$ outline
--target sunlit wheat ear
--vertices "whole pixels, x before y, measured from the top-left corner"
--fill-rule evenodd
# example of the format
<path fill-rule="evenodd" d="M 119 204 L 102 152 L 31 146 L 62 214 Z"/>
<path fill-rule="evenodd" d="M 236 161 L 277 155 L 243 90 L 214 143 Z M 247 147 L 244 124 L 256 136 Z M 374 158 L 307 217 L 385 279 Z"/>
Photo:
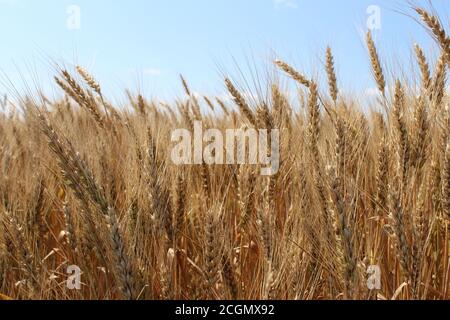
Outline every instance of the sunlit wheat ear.
<path fill-rule="evenodd" d="M 157 239 L 161 237 L 165 232 L 169 240 L 173 240 L 173 213 L 170 198 L 170 191 L 167 187 L 158 171 L 161 166 L 161 164 L 157 157 L 157 148 L 155 139 L 150 128 L 147 128 L 147 142 L 148 146 L 147 155 L 146 179 L 148 184 L 151 210 L 156 223 L 154 225 L 154 231 Z"/>
<path fill-rule="evenodd" d="M 274 120 L 272 116 L 272 114 L 268 108 L 265 104 L 264 105 L 258 108 L 256 112 L 256 119 L 258 124 L 258 128 L 265 129 L 269 132 L 274 128 Z M 269 146 L 270 144 L 270 135 L 269 137 Z"/>
<path fill-rule="evenodd" d="M 225 81 L 226 86 L 233 99 L 235 103 L 238 107 L 240 111 L 247 119 L 253 127 L 257 128 L 257 122 L 255 118 L 254 114 L 250 107 L 247 103 L 245 99 L 242 95 L 236 88 L 233 84 L 230 79 L 226 78 Z"/>
<path fill-rule="evenodd" d="M 444 93 L 445 95 L 446 75 L 447 68 L 446 66 L 444 54 L 442 54 L 438 60 L 436 67 L 435 73 L 433 79 L 430 95 L 430 99 L 435 112 L 442 112 Z"/>
<path fill-rule="evenodd" d="M 273 114 L 275 125 L 278 128 L 282 128 L 283 118 L 285 116 L 288 111 L 287 109 L 288 103 L 285 98 L 282 94 L 278 85 L 274 84 L 271 87 L 271 95 L 273 110 L 272 112 Z"/>
<path fill-rule="evenodd" d="M 145 100 L 141 94 L 139 94 L 137 98 L 137 103 L 138 111 L 141 115 L 145 117 L 147 113 Z"/>
<path fill-rule="evenodd" d="M 317 85 L 312 81 L 310 87 L 310 92 L 307 105 L 308 111 L 308 123 L 307 132 L 308 146 L 311 153 L 315 168 L 319 171 L 321 170 L 318 168 L 320 161 L 320 157 L 318 145 L 321 127 L 320 126 L 320 110 L 318 102 L 318 96 Z"/>
<path fill-rule="evenodd" d="M 289 76 L 300 84 L 306 86 L 304 87 L 309 87 L 311 83 L 305 76 L 301 74 L 292 67 L 286 63 L 280 60 L 275 60 L 274 63 L 282 70 L 289 75 Z"/>
<path fill-rule="evenodd" d="M 88 185 L 92 177 L 85 167 L 83 162 L 80 158 L 79 154 L 73 149 L 71 145 L 67 146 L 65 141 L 59 137 L 53 126 L 43 114 L 39 112 L 37 116 L 40 128 L 48 140 L 48 144 L 50 148 L 58 158 L 58 162 L 64 178 L 69 187 L 72 188 L 75 194 L 80 201 L 86 204 L 88 208 L 88 200 L 86 200 Z M 100 207 L 104 209 L 108 208 L 103 203 Z"/>
<path fill-rule="evenodd" d="M 195 117 L 195 120 L 200 121 L 202 120 L 202 116 L 199 103 L 196 97 L 192 92 L 190 89 L 188 84 L 185 78 L 180 74 L 180 79 L 185 92 L 189 99 L 189 105 Z"/>
<path fill-rule="evenodd" d="M 59 78 L 55 76 L 54 79 L 58 86 L 71 98 L 80 105 L 83 105 L 84 102 L 82 100 L 78 95 L 78 94 L 73 91 L 64 81 Z"/>
<path fill-rule="evenodd" d="M 417 60 L 421 72 L 422 84 L 422 89 L 424 93 L 427 93 L 430 87 L 431 83 L 431 75 L 429 65 L 427 61 L 424 53 L 420 46 L 417 44 L 415 44 L 414 47 Z"/>
<path fill-rule="evenodd" d="M 411 166 L 422 166 L 426 158 L 426 152 L 428 141 L 428 132 L 429 126 L 428 115 L 423 96 L 419 96 L 415 101 L 414 120 L 413 136 L 411 155 Z"/>
<path fill-rule="evenodd" d="M 259 124 L 259 128 L 264 128 L 270 133 L 274 127 L 274 120 L 266 104 L 258 109 L 257 113 L 257 117 Z M 275 205 L 275 198 L 277 175 L 270 175 L 267 180 L 268 187 L 267 192 L 267 198 L 269 210 L 272 212 Z M 271 145 L 271 137 L 269 136 L 268 140 L 268 144 Z"/>
<path fill-rule="evenodd" d="M 318 194 L 322 216 L 322 220 L 325 226 L 325 231 L 327 239 L 332 239 L 330 220 L 328 216 L 327 199 L 323 178 L 323 174 L 321 165 L 322 161 L 319 151 L 319 138 L 321 129 L 320 120 L 320 110 L 318 102 L 318 91 L 316 83 L 312 81 L 309 88 L 310 93 L 307 104 L 308 112 L 308 122 L 307 133 L 308 149 L 310 153 L 313 171 L 314 184 Z"/>
<path fill-rule="evenodd" d="M 101 260 L 106 260 L 107 250 L 104 244 L 99 227 L 96 220 L 95 210 L 92 210 L 94 205 L 105 216 L 107 216 L 109 204 L 105 197 L 103 189 L 97 183 L 92 173 L 78 152 L 77 153 L 69 140 L 58 135 L 51 124 L 43 113 L 38 112 L 36 116 L 40 129 L 48 139 L 48 144 L 50 148 L 57 157 L 57 162 L 60 168 L 64 182 L 73 192 L 85 211 L 83 215 L 84 220 L 87 222 L 88 240 L 98 252 Z"/>
<path fill-rule="evenodd" d="M 97 123 L 101 128 L 105 128 L 104 120 L 95 102 L 93 97 L 86 92 L 75 80 L 69 73 L 67 70 L 62 70 L 61 74 L 66 82 L 65 84 L 62 80 L 55 76 L 55 80 L 58 85 L 72 98 L 82 107 L 87 109 Z"/>
<path fill-rule="evenodd" d="M 335 210 L 335 221 L 336 243 L 342 253 L 342 263 L 343 277 L 345 281 L 346 297 L 350 299 L 353 297 L 354 283 L 356 276 L 356 258 L 354 252 L 354 240 L 353 235 L 354 229 L 351 223 L 350 214 L 347 212 L 345 202 L 345 185 L 346 155 L 346 146 L 349 142 L 346 137 L 345 126 L 341 119 L 336 120 L 336 141 L 335 148 L 336 164 L 335 166 L 336 172 L 332 174 L 331 191 L 332 198 Z"/>
<path fill-rule="evenodd" d="M 423 21 L 430 30 L 445 53 L 445 59 L 448 65 L 450 62 L 450 39 L 447 35 L 438 18 L 435 16 L 422 9 L 417 7 L 415 10 L 420 16 Z"/>
<path fill-rule="evenodd" d="M 399 181 L 399 185 L 404 189 L 406 187 L 408 170 L 410 157 L 410 153 L 409 140 L 408 133 L 404 116 L 405 110 L 405 97 L 400 81 L 397 80 L 396 83 L 394 99 L 393 103 L 392 114 L 393 122 L 395 130 L 395 135 L 397 146 L 397 164 Z"/>
<path fill-rule="evenodd" d="M 313 81 L 310 86 L 310 93 L 308 101 L 308 134 L 309 146 L 312 152 L 314 161 L 317 163 L 319 160 L 318 143 L 320 131 L 320 111 L 318 101 L 318 95 L 317 86 Z"/>
<path fill-rule="evenodd" d="M 80 66 L 76 66 L 76 69 L 77 71 L 89 86 L 92 90 L 94 90 L 101 98 L 102 96 L 101 88 L 99 84 L 96 80 L 95 80 L 93 76 L 88 73 L 84 68 Z"/>
<path fill-rule="evenodd" d="M 372 35 L 370 31 L 368 31 L 366 37 L 366 41 L 369 53 L 372 68 L 374 77 L 375 80 L 379 91 L 380 91 L 383 96 L 385 95 L 385 87 L 386 85 L 382 67 L 380 61 L 375 44 L 372 38 Z"/>
<path fill-rule="evenodd" d="M 336 76 L 334 64 L 334 58 L 330 47 L 327 47 L 326 54 L 326 71 L 328 79 L 328 81 L 330 96 L 336 105 L 336 103 L 338 94 L 338 90 Z"/>

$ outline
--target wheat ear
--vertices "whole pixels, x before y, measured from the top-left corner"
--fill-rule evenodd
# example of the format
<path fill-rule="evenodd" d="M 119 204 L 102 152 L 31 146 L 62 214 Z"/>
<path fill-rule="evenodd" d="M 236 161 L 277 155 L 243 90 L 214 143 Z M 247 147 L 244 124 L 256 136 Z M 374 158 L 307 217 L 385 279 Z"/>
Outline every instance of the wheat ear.
<path fill-rule="evenodd" d="M 297 71 L 292 67 L 286 63 L 280 60 L 275 60 L 275 64 L 292 78 L 300 84 L 306 86 L 304 87 L 309 87 L 311 83 L 308 79 Z"/>
<path fill-rule="evenodd" d="M 422 82 L 422 89 L 424 93 L 428 92 L 429 89 L 431 84 L 431 77 L 429 65 L 426 58 L 424 53 L 420 46 L 417 44 L 415 44 L 414 47 L 417 60 L 421 72 Z"/>
<path fill-rule="evenodd" d="M 384 97 L 385 93 L 385 87 L 386 85 L 382 67 L 380 61 L 377 50 L 370 31 L 368 31 L 366 37 L 366 41 L 369 53 L 371 65 L 372 67 L 373 73 L 378 89 L 382 94 Z"/>
<path fill-rule="evenodd" d="M 330 95 L 334 103 L 336 104 L 338 94 L 338 90 L 336 76 L 334 64 L 334 58 L 330 47 L 327 47 L 326 52 L 326 73 L 327 73 L 329 89 Z"/>
<path fill-rule="evenodd" d="M 235 103 L 239 108 L 240 112 L 245 116 L 252 126 L 253 125 L 256 129 L 257 127 L 257 122 L 253 113 L 249 106 L 242 95 L 228 78 L 225 78 L 225 83 L 229 92 L 232 96 Z"/>
<path fill-rule="evenodd" d="M 396 141 L 398 145 L 397 148 L 398 156 L 397 161 L 398 165 L 398 175 L 400 183 L 404 190 L 406 186 L 407 180 L 407 174 L 409 163 L 410 150 L 409 146 L 408 137 L 408 133 L 404 117 L 405 99 L 404 93 L 401 85 L 400 81 L 396 80 L 395 93 L 392 114 L 393 117 L 394 127 L 396 131 Z"/>
<path fill-rule="evenodd" d="M 423 21 L 426 25 L 431 31 L 444 52 L 445 52 L 447 64 L 450 64 L 450 39 L 447 35 L 438 18 L 435 16 L 420 8 L 415 8 L 415 11 L 419 14 Z"/>
<path fill-rule="evenodd" d="M 82 67 L 78 65 L 76 68 L 77 71 L 89 86 L 92 90 L 93 89 L 101 98 L 102 96 L 101 88 L 98 82 L 94 79 L 92 75 L 91 75 Z"/>

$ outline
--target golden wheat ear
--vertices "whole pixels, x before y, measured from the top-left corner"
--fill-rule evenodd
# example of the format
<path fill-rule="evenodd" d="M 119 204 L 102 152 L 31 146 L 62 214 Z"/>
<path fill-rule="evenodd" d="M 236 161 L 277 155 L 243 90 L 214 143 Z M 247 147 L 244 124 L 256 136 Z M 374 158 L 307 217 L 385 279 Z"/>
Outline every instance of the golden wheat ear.
<path fill-rule="evenodd" d="M 236 88 L 233 84 L 230 79 L 226 78 L 225 81 L 226 86 L 229 92 L 232 96 L 236 105 L 238 106 L 240 111 L 247 119 L 253 127 L 257 128 L 257 122 L 253 112 L 250 107 L 247 103 L 245 99 L 242 95 Z"/>
<path fill-rule="evenodd" d="M 414 9 L 419 15 L 424 23 L 431 32 L 435 38 L 438 43 L 441 47 L 445 54 L 445 59 L 447 64 L 450 64 L 450 38 L 446 34 L 446 32 L 443 27 L 438 17 L 431 14 L 425 10 L 421 8 L 416 7 Z"/>
<path fill-rule="evenodd" d="M 275 60 L 274 63 L 282 70 L 300 84 L 306 86 L 304 87 L 309 87 L 311 82 L 303 75 L 297 71 L 295 69 L 285 62 L 280 60 Z"/>
<path fill-rule="evenodd" d="M 385 89 L 386 85 L 382 67 L 378 53 L 370 31 L 368 31 L 366 35 L 366 39 L 367 47 L 369 52 L 370 60 L 373 72 L 374 78 L 376 82 L 378 89 L 384 97 L 385 93 Z"/>
<path fill-rule="evenodd" d="M 329 88 L 330 96 L 332 99 L 335 105 L 337 100 L 338 92 L 337 82 L 334 64 L 334 58 L 330 47 L 327 47 L 326 52 L 326 71 L 328 79 Z"/>
<path fill-rule="evenodd" d="M 415 44 L 414 47 L 415 52 L 418 64 L 421 72 L 422 80 L 422 89 L 424 93 L 427 93 L 430 87 L 431 83 L 431 75 L 429 65 L 422 49 L 418 44 Z"/>
<path fill-rule="evenodd" d="M 102 97 L 102 95 L 101 88 L 99 84 L 94 78 L 94 77 L 89 74 L 84 68 L 80 66 L 76 66 L 76 69 L 77 71 L 89 86 L 91 89 L 95 91 L 98 95 Z"/>

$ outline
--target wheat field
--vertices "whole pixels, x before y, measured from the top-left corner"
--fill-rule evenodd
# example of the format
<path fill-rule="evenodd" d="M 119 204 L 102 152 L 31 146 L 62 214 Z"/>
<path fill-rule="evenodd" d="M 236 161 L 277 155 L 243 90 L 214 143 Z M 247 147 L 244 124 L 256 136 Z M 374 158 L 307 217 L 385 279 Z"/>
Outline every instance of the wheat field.
<path fill-rule="evenodd" d="M 179 85 L 185 96 L 171 103 L 159 103 L 139 95 L 129 94 L 129 108 L 114 106 L 102 92 L 100 84 L 82 66 L 72 70 L 61 68 L 55 78 L 55 85 L 62 95 L 61 99 L 51 101 L 43 95 L 24 96 L 15 103 L 16 113 L 0 113 L 0 298 L 5 299 L 231 299 L 321 300 L 326 299 L 449 299 L 450 257 L 450 105 L 447 87 L 447 69 L 450 63 L 450 41 L 441 19 L 418 7 L 413 12 L 436 41 L 436 59 L 428 58 L 418 43 L 410 47 L 417 60 L 409 78 L 387 74 L 371 33 L 366 36 L 367 51 L 378 90 L 376 101 L 370 109 L 364 108 L 358 100 L 340 93 L 332 49 L 323 52 L 324 68 L 328 87 L 281 60 L 273 61 L 279 78 L 268 81 L 265 94 L 250 100 L 230 78 L 222 79 L 232 99 L 196 96 L 183 77 Z M 195 120 L 210 128 L 261 128 L 280 131 L 280 169 L 274 176 L 261 176 L 258 165 L 242 164 L 220 165 L 176 165 L 170 160 L 171 132 L 177 128 L 192 130 Z M 81 272 L 80 289 L 68 288 L 69 266 L 77 266 Z M 286 95 L 279 82 L 280 77 L 297 85 L 298 94 L 293 98 Z M 375 270 L 380 277 L 379 287 L 370 287 L 368 281 Z"/>

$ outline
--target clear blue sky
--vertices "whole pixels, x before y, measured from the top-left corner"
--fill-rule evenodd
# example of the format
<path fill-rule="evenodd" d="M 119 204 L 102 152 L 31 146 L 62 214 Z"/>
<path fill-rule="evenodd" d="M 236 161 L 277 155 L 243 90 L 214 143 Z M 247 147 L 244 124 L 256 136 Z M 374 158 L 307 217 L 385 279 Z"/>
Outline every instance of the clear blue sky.
<path fill-rule="evenodd" d="M 381 52 L 387 64 L 394 64 L 396 58 L 409 62 L 411 42 L 417 41 L 431 52 L 432 42 L 424 30 L 410 18 L 395 11 L 410 12 L 407 2 L 399 0 L 155 0 L 0 0 L 0 38 L 2 42 L 0 53 L 0 69 L 15 82 L 19 77 L 19 70 L 27 78 L 30 72 L 37 74 L 41 85 L 47 88 L 54 72 L 49 65 L 50 59 L 65 61 L 69 66 L 74 61 L 88 68 L 100 81 L 107 92 L 113 97 L 121 97 L 123 88 L 140 89 L 147 95 L 161 95 L 167 97 L 181 92 L 177 74 L 182 73 L 188 80 L 194 90 L 217 93 L 224 89 L 220 79 L 221 70 L 237 75 L 233 59 L 242 67 L 246 66 L 248 60 L 256 61 L 256 65 L 262 65 L 274 53 L 307 73 L 322 70 L 320 62 L 326 45 L 331 45 L 335 54 L 340 83 L 346 88 L 358 90 L 373 86 L 368 69 L 368 61 L 362 38 L 362 32 L 366 30 L 367 10 L 368 5 L 378 5 L 381 9 L 381 30 L 376 32 L 376 40 L 382 45 Z M 66 23 L 70 15 L 66 12 L 68 5 L 77 5 L 80 9 L 80 30 L 69 30 Z M 450 0 L 433 0 L 433 5 L 448 26 Z M 415 0 L 420 4 L 426 1 Z"/>

